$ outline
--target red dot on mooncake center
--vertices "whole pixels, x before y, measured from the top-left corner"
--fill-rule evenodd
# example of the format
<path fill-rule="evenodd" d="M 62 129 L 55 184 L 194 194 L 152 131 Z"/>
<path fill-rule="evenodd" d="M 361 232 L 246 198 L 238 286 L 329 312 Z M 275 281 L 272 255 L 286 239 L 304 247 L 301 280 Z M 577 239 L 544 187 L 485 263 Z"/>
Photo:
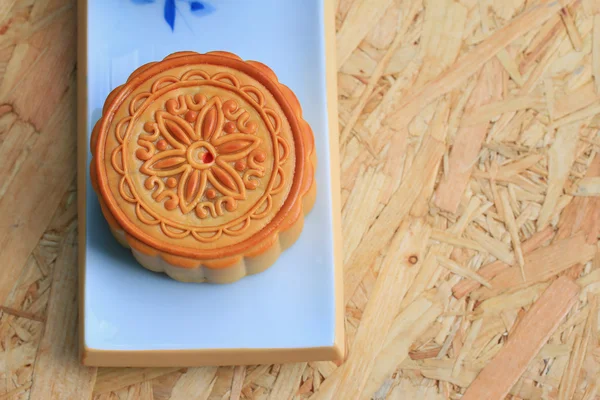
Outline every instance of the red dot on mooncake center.
<path fill-rule="evenodd" d="M 208 164 L 213 162 L 214 160 L 214 155 L 212 154 L 213 153 L 207 152 L 202 155 L 202 159 L 203 163 Z"/>

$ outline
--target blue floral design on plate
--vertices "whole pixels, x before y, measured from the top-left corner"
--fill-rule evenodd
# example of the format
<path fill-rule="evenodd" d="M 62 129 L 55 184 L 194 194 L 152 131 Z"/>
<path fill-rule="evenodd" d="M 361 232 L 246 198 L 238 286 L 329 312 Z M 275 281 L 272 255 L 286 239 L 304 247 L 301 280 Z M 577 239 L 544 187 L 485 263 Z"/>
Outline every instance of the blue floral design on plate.
<path fill-rule="evenodd" d="M 186 4 L 192 14 L 196 16 L 203 16 L 211 13 L 216 9 L 206 1 L 188 0 L 164 0 L 164 18 L 173 31 L 175 27 L 176 12 L 181 10 L 177 6 L 177 2 Z M 146 4 L 155 3 L 157 0 L 130 0 L 136 4 Z"/>

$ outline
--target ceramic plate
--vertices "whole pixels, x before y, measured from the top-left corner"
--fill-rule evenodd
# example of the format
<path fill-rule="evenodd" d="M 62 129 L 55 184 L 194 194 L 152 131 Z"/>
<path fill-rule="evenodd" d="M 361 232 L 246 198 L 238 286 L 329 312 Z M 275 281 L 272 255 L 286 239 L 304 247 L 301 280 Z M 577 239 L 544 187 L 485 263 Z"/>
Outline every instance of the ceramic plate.
<path fill-rule="evenodd" d="M 220 0 L 202 1 L 168 0 L 81 0 L 80 5 L 80 52 L 79 56 L 80 122 L 80 205 L 81 263 L 80 282 L 82 359 L 85 364 L 103 366 L 147 366 L 227 364 L 244 364 L 338 359 L 343 353 L 343 307 L 340 257 L 337 140 L 333 19 L 334 1 L 324 0 L 283 1 L 279 0 Z M 89 136 L 106 97 L 113 88 L 125 82 L 130 73 L 142 64 L 159 60 L 171 53 L 184 50 L 204 52 L 215 50 L 231 51 L 244 59 L 261 61 L 271 67 L 282 82 L 295 92 L 303 108 L 303 115 L 314 131 L 318 159 L 316 205 L 308 216 L 300 239 L 266 271 L 227 285 L 181 283 L 143 268 L 136 263 L 129 250 L 121 247 L 111 235 L 89 181 Z"/>

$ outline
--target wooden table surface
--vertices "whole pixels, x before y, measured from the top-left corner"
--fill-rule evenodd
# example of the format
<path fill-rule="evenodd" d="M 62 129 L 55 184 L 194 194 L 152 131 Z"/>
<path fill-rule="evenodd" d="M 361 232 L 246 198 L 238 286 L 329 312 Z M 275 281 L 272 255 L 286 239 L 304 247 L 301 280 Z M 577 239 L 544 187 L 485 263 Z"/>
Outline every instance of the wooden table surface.
<path fill-rule="evenodd" d="M 75 106 L 76 102 L 76 8 L 73 0 L 0 0 L 0 321 L 0 399 L 329 399 L 505 399 L 596 399 L 600 393 L 600 352 L 598 337 L 598 294 L 600 290 L 600 135 L 600 1 L 591 0 L 338 0 L 337 33 L 347 340 L 349 352 L 343 365 L 327 362 L 232 367 L 123 369 L 81 367 L 77 359 Z"/>

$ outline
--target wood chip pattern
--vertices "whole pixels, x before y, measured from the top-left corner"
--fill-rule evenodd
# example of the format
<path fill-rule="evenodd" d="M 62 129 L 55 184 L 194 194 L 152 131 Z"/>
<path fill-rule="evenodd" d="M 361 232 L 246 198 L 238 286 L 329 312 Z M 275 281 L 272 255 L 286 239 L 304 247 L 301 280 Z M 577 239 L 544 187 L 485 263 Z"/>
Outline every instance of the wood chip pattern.
<path fill-rule="evenodd" d="M 336 0 L 337 55 L 340 133 L 341 156 L 346 319 L 348 354 L 344 363 L 322 362 L 237 367 L 100 369 L 80 367 L 76 352 L 76 300 L 75 85 L 75 0 L 0 0 L 0 239 L 4 263 L 0 269 L 0 399 L 210 399 L 284 400 L 289 399 L 598 399 L 600 395 L 600 357 L 598 315 L 600 284 L 600 2 L 591 0 Z"/>

